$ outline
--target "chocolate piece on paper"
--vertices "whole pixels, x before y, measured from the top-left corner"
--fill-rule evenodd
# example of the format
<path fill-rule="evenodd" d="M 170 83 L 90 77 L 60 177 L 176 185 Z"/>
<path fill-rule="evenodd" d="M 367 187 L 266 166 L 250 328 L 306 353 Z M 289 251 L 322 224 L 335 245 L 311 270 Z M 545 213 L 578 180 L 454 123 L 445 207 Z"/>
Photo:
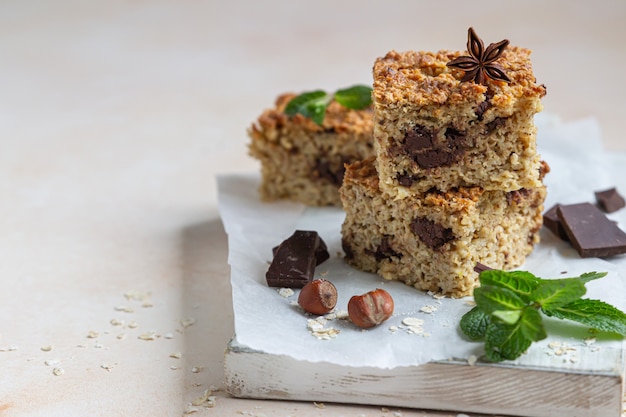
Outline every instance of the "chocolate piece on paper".
<path fill-rule="evenodd" d="M 622 196 L 617 192 L 616 188 L 612 188 L 603 191 L 599 191 L 595 192 L 595 195 L 597 202 L 601 209 L 608 213 L 614 212 L 626 206 L 626 202 Z"/>
<path fill-rule="evenodd" d="M 543 225 L 547 228 L 553 233 L 561 239 L 565 241 L 569 241 L 567 234 L 561 223 L 557 213 L 557 209 L 561 204 L 556 204 L 548 210 L 543 214 Z"/>
<path fill-rule="evenodd" d="M 620 229 L 617 225 L 605 216 L 596 206 L 589 203 L 581 203 L 569 205 L 560 205 L 557 209 L 558 216 L 569 238 L 572 245 L 583 258 L 592 257 L 608 257 L 626 253 L 626 233 Z"/>
<path fill-rule="evenodd" d="M 330 255 L 327 249 L 327 247 L 325 243 L 321 237 L 319 239 L 319 245 L 316 251 L 316 266 L 320 265 L 322 263 L 330 258 Z M 272 249 L 272 253 L 274 257 L 275 257 L 280 245 L 273 247 Z"/>
<path fill-rule="evenodd" d="M 274 249 L 274 257 L 270 265 L 266 274 L 266 279 L 269 287 L 278 287 L 301 288 L 313 279 L 315 268 L 318 264 L 329 257 L 325 244 L 316 231 L 306 231 L 296 230 L 293 234 Z"/>

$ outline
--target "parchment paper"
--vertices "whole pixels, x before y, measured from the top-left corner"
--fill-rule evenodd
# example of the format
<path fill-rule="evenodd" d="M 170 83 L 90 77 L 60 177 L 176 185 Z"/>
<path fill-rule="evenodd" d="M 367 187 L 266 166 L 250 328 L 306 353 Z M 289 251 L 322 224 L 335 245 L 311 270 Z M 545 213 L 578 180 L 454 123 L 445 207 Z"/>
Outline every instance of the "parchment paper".
<path fill-rule="evenodd" d="M 398 282 L 389 282 L 375 275 L 361 272 L 345 264 L 341 257 L 340 230 L 344 215 L 340 208 L 309 208 L 291 202 L 261 203 L 258 196 L 259 173 L 218 177 L 219 208 L 228 237 L 236 339 L 238 343 L 256 351 L 289 356 L 298 360 L 323 361 L 346 366 L 390 368 L 458 358 L 480 357 L 483 345 L 465 340 L 458 327 L 459 318 L 471 308 L 470 299 L 439 299 Z M 297 230 L 317 230 L 328 246 L 332 258 L 316 268 L 316 276 L 331 280 L 337 286 L 339 298 L 336 310 L 345 312 L 349 297 L 382 287 L 391 293 L 395 301 L 395 315 L 378 327 L 365 331 L 358 329 L 347 320 L 337 319 L 329 320 L 324 327 L 339 330 L 336 336 L 327 340 L 321 340 L 311 334 L 306 321 L 315 317 L 304 313 L 296 304 L 298 290 L 291 296 L 286 297 L 266 285 L 265 273 L 272 258 L 271 249 Z M 545 209 L 556 203 L 596 202 L 593 192 L 615 186 L 622 194 L 626 193 L 626 153 L 607 152 L 603 150 L 600 131 L 596 122 L 590 119 L 564 124 L 553 118 L 544 116 L 536 120 L 539 130 L 537 142 L 543 159 L 549 163 L 551 171 L 544 180 L 549 188 Z M 607 259 L 583 259 L 565 242 L 561 241 L 545 228 L 541 232 L 541 242 L 520 269 L 528 270 L 541 277 L 568 277 L 591 271 L 608 271 L 607 277 L 589 283 L 587 297 L 602 299 L 626 311 L 626 255 Z M 592 347 L 567 361 L 555 352 L 555 346 L 590 346 L 588 330 L 581 326 L 563 325 L 561 321 L 547 318 L 548 339 L 534 344 L 519 362 L 534 357 L 549 367 L 551 361 L 566 362 L 573 368 L 586 366 L 580 358 L 597 352 L 622 351 L 625 342 L 614 336 L 598 335 Z M 416 333 L 401 323 L 407 317 L 422 319 L 424 324 Z M 607 216 L 617 221 L 623 230 L 626 226 L 626 208 Z"/>

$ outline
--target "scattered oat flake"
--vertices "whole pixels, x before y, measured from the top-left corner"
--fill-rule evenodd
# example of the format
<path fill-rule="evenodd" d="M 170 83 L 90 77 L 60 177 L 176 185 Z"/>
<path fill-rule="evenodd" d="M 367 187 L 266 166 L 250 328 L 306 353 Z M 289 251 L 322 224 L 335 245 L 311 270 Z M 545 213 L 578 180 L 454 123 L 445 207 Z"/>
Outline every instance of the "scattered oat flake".
<path fill-rule="evenodd" d="M 182 355 L 182 353 L 178 352 L 174 352 L 176 353 L 172 353 L 168 356 L 171 358 L 177 359 L 181 359 Z"/>
<path fill-rule="evenodd" d="M 117 311 L 128 313 L 133 313 L 134 311 L 135 310 L 131 307 L 125 306 L 116 306 L 114 309 Z"/>
<path fill-rule="evenodd" d="M 209 408 L 215 407 L 216 397 L 212 395 L 214 391 L 210 388 L 205 390 L 201 396 L 195 399 L 191 402 L 191 405 L 196 407 L 203 406 Z"/>
<path fill-rule="evenodd" d="M 124 297 L 128 300 L 137 301 L 144 301 L 150 298 L 151 293 L 143 293 L 138 291 L 132 290 L 131 290 L 124 293 Z"/>
<path fill-rule="evenodd" d="M 173 370 L 178 370 L 178 367 L 176 366 L 172 366 L 174 365 L 170 366 L 170 369 Z"/>
<path fill-rule="evenodd" d="M 60 376 L 64 374 L 64 369 L 59 367 L 57 367 L 52 370 L 53 375 L 58 376 Z"/>
<path fill-rule="evenodd" d="M 99 336 L 99 333 L 95 331 L 89 331 L 87 335 L 87 338 L 95 339 L 96 338 Z"/>
<path fill-rule="evenodd" d="M 110 372 L 116 364 L 110 364 L 104 363 L 100 365 L 100 367 L 108 372 Z"/>
<path fill-rule="evenodd" d="M 594 337 L 589 337 L 584 339 L 584 342 L 586 346 L 589 346 L 595 343 L 596 342 L 596 338 Z"/>
<path fill-rule="evenodd" d="M 321 409 L 325 409 L 325 404 L 320 402 L 313 402 L 313 404 L 316 408 Z"/>
<path fill-rule="evenodd" d="M 124 321 L 123 320 L 119 320 L 114 318 L 115 319 L 111 319 L 110 324 L 114 326 L 122 326 L 124 325 Z"/>
<path fill-rule="evenodd" d="M 198 373 L 202 371 L 204 369 L 201 367 L 195 367 L 195 366 L 191 368 L 191 372 L 194 373 Z"/>
<path fill-rule="evenodd" d="M 138 339 L 148 341 L 152 341 L 156 339 L 158 337 L 156 333 L 154 332 L 147 332 L 138 336 Z"/>
<path fill-rule="evenodd" d="M 122 340 L 125 339 L 126 335 L 123 333 L 118 334 L 116 337 L 118 340 Z"/>
<path fill-rule="evenodd" d="M 322 317 L 318 317 L 317 319 L 307 319 L 307 327 L 311 335 L 315 337 L 320 340 L 328 340 L 337 336 L 341 332 L 335 328 L 329 327 L 325 327 L 327 320 Z"/>
<path fill-rule="evenodd" d="M 474 366 L 475 365 L 477 361 L 477 357 L 474 355 L 470 355 L 467 360 L 467 361 L 470 366 Z"/>
<path fill-rule="evenodd" d="M 131 322 L 127 324 L 129 325 L 126 327 L 133 329 L 137 327 L 138 327 L 138 323 L 135 321 L 131 321 Z"/>
<path fill-rule="evenodd" d="M 48 346 L 44 346 L 40 347 L 41 350 L 45 352 L 48 352 L 53 350 L 53 345 L 46 345 Z"/>
<path fill-rule="evenodd" d="M 0 348 L 0 352 L 9 352 L 18 350 L 18 347 L 16 346 L 11 346 L 7 347 L 2 347 Z"/>
<path fill-rule="evenodd" d="M 52 360 L 48 360 L 44 361 L 44 364 L 47 366 L 55 366 L 60 364 L 60 360 L 56 359 L 50 359 Z"/>
<path fill-rule="evenodd" d="M 277 290 L 278 293 L 281 297 L 286 298 L 290 297 L 294 295 L 294 291 L 290 288 L 281 288 Z"/>
<path fill-rule="evenodd" d="M 195 324 L 196 320 L 193 318 L 188 318 L 180 320 L 180 323 L 183 328 L 186 328 L 194 324 Z"/>
<path fill-rule="evenodd" d="M 424 313 L 431 314 L 437 311 L 439 309 L 435 306 L 431 305 L 427 305 L 420 308 L 420 311 Z"/>
<path fill-rule="evenodd" d="M 166 339 L 173 339 L 174 337 L 173 333 L 169 332 L 168 332 L 163 335 L 163 337 Z"/>

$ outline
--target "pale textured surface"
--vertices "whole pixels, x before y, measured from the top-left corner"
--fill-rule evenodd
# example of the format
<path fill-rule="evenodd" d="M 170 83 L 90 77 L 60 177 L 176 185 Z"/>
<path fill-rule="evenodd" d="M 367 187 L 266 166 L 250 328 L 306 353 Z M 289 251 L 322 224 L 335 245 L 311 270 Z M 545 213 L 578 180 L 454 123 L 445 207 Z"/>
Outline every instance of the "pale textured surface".
<path fill-rule="evenodd" d="M 258 170 L 258 165 L 246 153 L 246 128 L 279 92 L 369 83 L 374 59 L 390 50 L 464 48 L 467 27 L 472 24 L 487 43 L 507 36 L 513 43 L 533 49 L 534 73 L 548 88 L 544 110 L 569 120 L 589 116 L 598 117 L 608 148 L 626 149 L 623 133 L 623 114 L 626 4 L 619 1 L 527 1 L 524 5 L 482 1 L 463 4 L 450 1 L 423 3 L 406 0 L 369 5 L 359 1 L 279 2 L 121 1 L 103 2 L 6 0 L 0 6 L 0 92 L 0 142 L 0 201 L 0 268 L 4 285 L 0 297 L 0 348 L 18 348 L 0 352 L 0 412 L 3 416 L 178 415 L 210 385 L 222 386 L 223 351 L 233 332 L 225 237 L 217 212 L 214 174 Z M 215 409 L 199 408 L 197 415 L 234 416 L 239 412 L 270 416 L 387 415 L 378 407 L 327 406 L 322 410 L 312 404 L 232 400 L 218 391 Z M 152 308 L 123 297 L 129 289 L 151 294 Z M 45 360 L 58 360 L 65 373 L 55 377 Z M 153 330 L 162 336 L 154 341 L 139 340 L 138 336 Z M 403 416 L 454 415 L 401 410 Z M 183 328 L 180 319 L 195 318 L 195 324 Z M 114 309 L 122 306 L 133 307 L 133 314 Z M 97 339 L 87 339 L 89 330 L 100 333 Z M 112 326 L 111 319 L 124 320 L 124 326 Z M 50 353 L 39 349 L 54 344 Z M 169 357 L 182 351 L 181 359 Z M 138 327 L 127 328 L 133 319 Z"/>

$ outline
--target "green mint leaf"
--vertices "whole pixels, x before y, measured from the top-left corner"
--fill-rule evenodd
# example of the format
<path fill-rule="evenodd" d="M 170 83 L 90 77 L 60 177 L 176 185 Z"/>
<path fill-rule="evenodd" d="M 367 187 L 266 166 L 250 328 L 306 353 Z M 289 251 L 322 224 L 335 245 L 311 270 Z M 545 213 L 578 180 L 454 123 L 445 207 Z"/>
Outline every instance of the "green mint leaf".
<path fill-rule="evenodd" d="M 543 309 L 550 310 L 565 305 L 581 298 L 587 292 L 583 281 L 578 278 L 566 278 L 564 279 L 542 280 L 538 287 L 530 294 L 531 300 L 539 304 Z"/>
<path fill-rule="evenodd" d="M 492 315 L 507 324 L 515 324 L 520 318 L 522 314 L 522 310 L 499 310 L 492 312 Z"/>
<path fill-rule="evenodd" d="M 325 92 L 321 90 L 315 90 L 317 91 L 306 92 L 292 99 L 287 105 L 284 111 L 287 115 L 292 116 L 296 114 L 300 114 L 313 120 L 316 124 L 321 125 L 323 122 L 326 110 L 328 106 L 330 99 L 329 95 Z"/>
<path fill-rule="evenodd" d="M 602 331 L 616 333 L 626 337 L 626 313 L 623 312 L 609 304 L 599 300 L 585 299 L 580 299 L 563 306 L 552 309 L 543 309 L 544 313 L 549 316 L 575 321 L 595 329 Z"/>
<path fill-rule="evenodd" d="M 547 336 L 540 312 L 535 308 L 530 307 L 525 309 L 521 317 L 520 322 L 520 328 L 525 337 L 533 341 L 537 341 L 545 339 Z"/>
<path fill-rule="evenodd" d="M 585 283 L 589 282 L 589 281 L 601 278 L 607 275 L 607 272 L 599 272 L 601 273 L 595 272 L 590 272 L 588 273 L 584 273 L 578 278 L 581 280 Z"/>
<path fill-rule="evenodd" d="M 489 314 L 499 310 L 520 310 L 527 304 L 514 292 L 506 288 L 486 285 L 476 288 L 473 293 L 476 304 L 484 311 Z"/>
<path fill-rule="evenodd" d="M 365 109 L 372 104 L 372 88 L 364 85 L 356 85 L 348 88 L 339 90 L 335 93 L 334 98 L 338 103 L 347 108 L 357 110 Z"/>
<path fill-rule="evenodd" d="M 488 327 L 485 336 L 485 355 L 490 361 L 498 362 L 504 360 L 514 360 L 523 354 L 532 344 L 532 340 L 526 337 L 521 328 L 521 320 L 517 323 L 512 325 L 501 322 L 492 322 Z"/>
<path fill-rule="evenodd" d="M 531 273 L 524 271 L 512 271 L 508 272 L 499 270 L 486 270 L 479 275 L 479 279 L 482 285 L 488 285 L 506 288 L 514 292 L 522 298 L 523 300 L 528 302 L 530 293 L 538 286 L 540 280 Z"/>
<path fill-rule="evenodd" d="M 475 307 L 463 315 L 460 322 L 461 329 L 468 338 L 472 340 L 479 340 L 483 339 L 487 328 L 491 321 L 490 316 L 478 307 Z"/>

